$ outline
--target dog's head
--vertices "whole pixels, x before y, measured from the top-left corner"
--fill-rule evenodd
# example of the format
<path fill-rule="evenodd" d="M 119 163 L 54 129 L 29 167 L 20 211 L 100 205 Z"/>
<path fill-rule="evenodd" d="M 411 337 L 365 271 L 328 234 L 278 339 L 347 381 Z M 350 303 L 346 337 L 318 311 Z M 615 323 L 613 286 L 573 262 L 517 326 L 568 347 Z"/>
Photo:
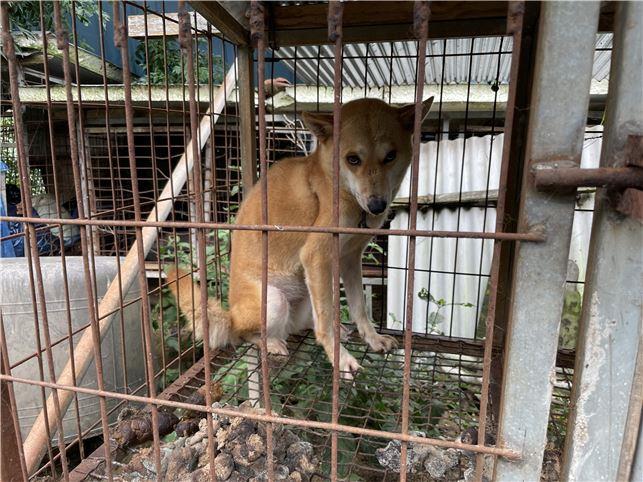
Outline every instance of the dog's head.
<path fill-rule="evenodd" d="M 392 201 L 411 162 L 412 153 L 411 138 L 415 115 L 415 104 L 397 108 L 376 99 L 359 99 L 343 105 L 341 112 L 340 155 L 340 186 L 350 192 L 363 210 L 375 215 L 384 213 Z M 303 118 L 306 125 L 318 140 L 317 150 L 327 170 L 331 172 L 333 138 L 333 114 L 318 114 L 304 113 Z M 422 104 L 422 120 L 428 113 L 433 101 L 433 96 Z"/>

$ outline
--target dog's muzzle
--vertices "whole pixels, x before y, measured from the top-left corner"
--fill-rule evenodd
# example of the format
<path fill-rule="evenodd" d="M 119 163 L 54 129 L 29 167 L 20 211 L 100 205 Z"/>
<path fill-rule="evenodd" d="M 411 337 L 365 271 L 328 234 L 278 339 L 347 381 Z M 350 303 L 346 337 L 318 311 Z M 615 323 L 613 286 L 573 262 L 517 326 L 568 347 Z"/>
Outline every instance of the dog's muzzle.
<path fill-rule="evenodd" d="M 370 213 L 377 215 L 383 213 L 386 209 L 387 205 L 387 201 L 383 198 L 374 196 L 368 197 L 367 207 Z"/>

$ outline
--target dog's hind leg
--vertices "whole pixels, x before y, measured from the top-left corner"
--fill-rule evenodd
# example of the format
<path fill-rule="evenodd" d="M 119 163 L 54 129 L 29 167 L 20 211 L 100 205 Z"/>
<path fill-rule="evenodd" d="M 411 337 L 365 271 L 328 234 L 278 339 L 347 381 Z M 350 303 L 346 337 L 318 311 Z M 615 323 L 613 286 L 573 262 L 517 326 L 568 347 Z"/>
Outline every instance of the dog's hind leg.
<path fill-rule="evenodd" d="M 362 255 L 360 250 L 356 250 L 342 254 L 340 269 L 350 313 L 351 319 L 355 323 L 362 338 L 374 352 L 386 352 L 398 346 L 395 339 L 391 336 L 378 334 L 375 330 L 373 325 L 369 319 L 366 311 L 364 298 L 361 259 Z"/>
<path fill-rule="evenodd" d="M 266 314 L 267 340 L 267 350 L 269 354 L 288 355 L 288 350 L 286 341 L 288 322 L 290 314 L 290 306 L 284 292 L 269 284 L 267 292 L 267 310 Z M 261 347 L 261 338 L 260 334 L 261 326 L 261 300 L 259 287 L 259 297 L 253 297 L 249 296 L 235 306 L 231 311 L 236 323 L 254 327 L 244 338 L 248 341 Z M 245 329 L 246 333 L 250 330 Z"/>

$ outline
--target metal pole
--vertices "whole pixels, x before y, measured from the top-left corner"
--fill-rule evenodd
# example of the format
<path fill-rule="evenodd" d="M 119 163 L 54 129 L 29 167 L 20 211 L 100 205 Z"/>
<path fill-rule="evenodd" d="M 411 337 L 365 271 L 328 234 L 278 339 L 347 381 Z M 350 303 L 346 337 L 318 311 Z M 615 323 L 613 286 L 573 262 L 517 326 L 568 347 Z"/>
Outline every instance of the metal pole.
<path fill-rule="evenodd" d="M 643 224 L 633 217 L 620 215 L 613 200 L 618 195 L 607 189 L 599 189 L 596 198 L 583 307 L 577 351 L 571 414 L 569 421 L 563 471 L 563 480 L 630 480 L 630 471 L 640 424 L 641 396 L 633 397 L 635 373 L 643 332 L 641 319 L 643 267 Z M 622 168 L 627 159 L 622 156 L 630 135 L 643 135 L 643 2 L 618 2 L 616 11 L 609 91 L 606 112 L 606 124 L 601 156 L 601 168 Z M 631 429 L 634 435 L 627 444 L 625 435 Z M 612 163 L 620 158 L 618 166 Z"/>
<path fill-rule="evenodd" d="M 540 244 L 522 243 L 516 248 L 509 327 L 506 347 L 503 392 L 500 410 L 499 445 L 520 452 L 523 457 L 518 461 L 497 460 L 496 479 L 501 481 L 538 480 L 541 471 L 554 378 L 559 327 L 562 308 L 575 199 L 573 194 L 554 195 L 538 193 L 528 172 L 524 174 L 519 219 L 519 226 L 541 225 L 547 234 L 547 240 Z M 526 155 L 528 163 L 526 170 L 561 159 L 571 159 L 579 164 L 586 122 L 595 42 L 600 7 L 600 3 L 550 2 L 542 5 L 536 54 L 535 78 L 532 93 Z"/>

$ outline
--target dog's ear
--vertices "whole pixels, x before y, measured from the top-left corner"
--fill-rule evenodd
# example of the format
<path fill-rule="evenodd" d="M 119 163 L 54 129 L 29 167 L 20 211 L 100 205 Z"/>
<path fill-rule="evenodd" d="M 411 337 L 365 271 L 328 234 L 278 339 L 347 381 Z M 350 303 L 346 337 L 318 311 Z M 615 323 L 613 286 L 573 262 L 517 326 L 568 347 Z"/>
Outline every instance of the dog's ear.
<path fill-rule="evenodd" d="M 333 114 L 302 112 L 302 119 L 306 127 L 317 137 L 319 141 L 324 141 L 330 138 L 333 132 Z"/>
<path fill-rule="evenodd" d="M 399 117 L 402 124 L 407 130 L 412 131 L 414 122 L 415 114 L 415 104 L 410 104 L 399 108 Z M 425 119 L 429 112 L 433 102 L 434 98 L 433 96 L 423 102 L 422 105 L 421 122 Z"/>

